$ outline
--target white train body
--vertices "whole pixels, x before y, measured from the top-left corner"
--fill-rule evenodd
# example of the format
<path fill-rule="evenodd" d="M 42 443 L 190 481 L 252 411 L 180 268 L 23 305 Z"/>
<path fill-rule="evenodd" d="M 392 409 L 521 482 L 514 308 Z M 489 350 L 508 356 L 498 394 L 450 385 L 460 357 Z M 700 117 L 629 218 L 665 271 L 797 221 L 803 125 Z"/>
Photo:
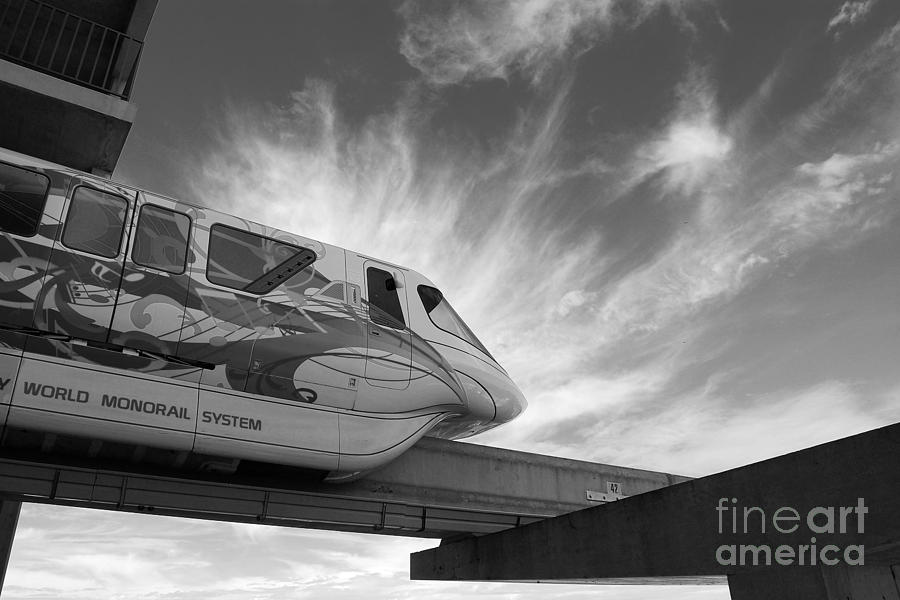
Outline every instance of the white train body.
<path fill-rule="evenodd" d="M 390 461 L 426 434 L 451 438 L 469 436 L 513 419 L 526 407 L 521 392 L 428 279 L 417 272 L 314 240 L 98 178 L 7 151 L 0 151 L 0 422 L 6 439 L 16 432 L 36 432 L 168 451 L 181 455 L 225 457 L 328 471 L 334 476 L 368 470 Z"/>

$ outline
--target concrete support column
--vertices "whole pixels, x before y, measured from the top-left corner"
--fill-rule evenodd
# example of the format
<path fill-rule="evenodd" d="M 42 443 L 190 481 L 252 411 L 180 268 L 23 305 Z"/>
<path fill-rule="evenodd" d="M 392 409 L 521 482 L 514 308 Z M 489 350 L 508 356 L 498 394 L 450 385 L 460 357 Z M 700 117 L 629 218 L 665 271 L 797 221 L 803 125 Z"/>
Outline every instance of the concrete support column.
<path fill-rule="evenodd" d="M 11 552 L 21 507 L 21 502 L 5 500 L 0 502 L 0 593 L 2 593 L 2 589 Z"/>
<path fill-rule="evenodd" d="M 799 598 L 806 600 L 900 600 L 900 592 L 891 567 L 883 566 L 833 566 L 835 567 L 774 568 L 728 576 L 729 588 L 732 600 L 795 600 Z"/>
<path fill-rule="evenodd" d="M 827 593 L 828 600 L 891 600 L 900 600 L 900 591 L 895 576 L 897 567 L 881 566 L 843 566 L 845 567 L 822 568 L 821 573 Z"/>

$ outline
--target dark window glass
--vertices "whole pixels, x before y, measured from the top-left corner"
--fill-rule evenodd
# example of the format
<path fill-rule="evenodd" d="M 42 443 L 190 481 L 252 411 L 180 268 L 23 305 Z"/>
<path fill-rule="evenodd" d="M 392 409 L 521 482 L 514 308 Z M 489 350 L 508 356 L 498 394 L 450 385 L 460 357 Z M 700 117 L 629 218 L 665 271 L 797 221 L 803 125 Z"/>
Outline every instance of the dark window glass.
<path fill-rule="evenodd" d="M 438 289 L 429 286 L 419 285 L 417 290 L 424 307 L 429 317 L 437 327 L 471 344 L 489 356 L 491 356 L 487 350 L 443 296 Z"/>
<path fill-rule="evenodd" d="M 185 269 L 190 221 L 188 216 L 165 208 L 147 204 L 142 207 L 138 221 L 132 253 L 132 260 L 138 264 L 176 274 L 183 273 Z"/>
<path fill-rule="evenodd" d="M 44 175 L 10 165 L 0 163 L 0 230 L 22 236 L 32 236 L 37 232 L 50 184 L 49 179 Z"/>
<path fill-rule="evenodd" d="M 370 266 L 367 270 L 368 300 L 371 320 L 377 324 L 395 328 L 405 327 L 405 322 L 398 293 L 392 276 L 389 272 Z"/>
<path fill-rule="evenodd" d="M 66 221 L 62 239 L 63 243 L 70 248 L 113 259 L 118 255 L 128 203 L 124 198 L 84 186 L 75 189 Z"/>
<path fill-rule="evenodd" d="M 207 277 L 210 282 L 227 287 L 259 294 L 265 293 L 284 282 L 304 269 L 315 260 L 315 253 L 308 249 L 281 242 L 245 231 L 218 224 L 211 227 L 207 270 Z M 267 275 L 271 275 L 271 281 L 266 280 Z"/>

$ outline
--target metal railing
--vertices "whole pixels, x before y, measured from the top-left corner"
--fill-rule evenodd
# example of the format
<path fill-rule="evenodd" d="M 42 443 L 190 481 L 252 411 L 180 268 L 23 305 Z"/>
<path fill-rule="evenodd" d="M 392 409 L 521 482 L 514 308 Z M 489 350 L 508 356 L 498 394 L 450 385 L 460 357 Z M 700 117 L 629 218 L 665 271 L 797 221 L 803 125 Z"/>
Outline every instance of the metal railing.
<path fill-rule="evenodd" d="M 118 31 L 36 0 L 0 0 L 0 57 L 84 86 L 125 99 L 129 97 L 143 42 Z"/>

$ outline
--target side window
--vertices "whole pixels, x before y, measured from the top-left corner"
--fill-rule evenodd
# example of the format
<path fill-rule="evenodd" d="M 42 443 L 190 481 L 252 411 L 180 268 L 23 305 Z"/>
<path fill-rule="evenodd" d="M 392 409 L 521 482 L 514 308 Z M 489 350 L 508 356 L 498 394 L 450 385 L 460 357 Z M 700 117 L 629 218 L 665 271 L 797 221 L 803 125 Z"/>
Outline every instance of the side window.
<path fill-rule="evenodd" d="M 50 180 L 45 175 L 30 171 L 10 165 L 0 163 L 0 230 L 20 236 L 32 236 L 36 234 L 50 185 Z"/>
<path fill-rule="evenodd" d="M 154 205 L 147 204 L 142 207 L 138 220 L 131 260 L 137 264 L 175 274 L 181 274 L 185 270 L 190 224 L 190 220 L 187 215 Z"/>
<path fill-rule="evenodd" d="M 75 189 L 67 216 L 62 238 L 63 244 L 70 248 L 109 258 L 117 257 L 120 246 L 128 203 L 124 198 L 88 187 L 81 186 Z"/>
<path fill-rule="evenodd" d="M 368 267 L 367 272 L 368 300 L 370 308 L 370 318 L 374 323 L 394 328 L 400 328 L 405 327 L 405 322 L 398 293 L 391 274 L 384 270 L 373 267 Z"/>
<path fill-rule="evenodd" d="M 216 224 L 211 227 L 208 253 L 207 278 L 211 283 L 256 294 L 263 294 L 283 283 L 304 269 L 315 261 L 316 255 L 312 250 L 277 241 L 273 239 L 223 225 Z"/>

